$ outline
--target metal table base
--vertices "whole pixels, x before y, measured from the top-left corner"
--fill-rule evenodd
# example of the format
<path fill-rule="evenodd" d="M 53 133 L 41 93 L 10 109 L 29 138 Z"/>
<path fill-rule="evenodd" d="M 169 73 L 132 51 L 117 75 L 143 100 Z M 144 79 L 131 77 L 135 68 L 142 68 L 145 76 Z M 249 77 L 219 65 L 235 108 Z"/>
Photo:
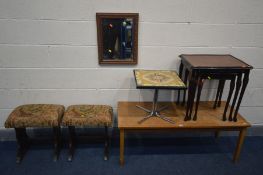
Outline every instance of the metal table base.
<path fill-rule="evenodd" d="M 138 105 L 135 106 L 137 107 L 148 113 L 149 113 L 149 114 L 139 121 L 137 122 L 140 124 L 146 120 L 152 117 L 156 117 L 160 118 L 165 121 L 169 122 L 173 124 L 175 123 L 174 121 L 170 119 L 165 116 L 160 114 L 161 111 L 165 110 L 168 106 L 161 107 L 160 109 L 157 109 L 158 97 L 158 91 L 160 90 L 156 89 L 155 88 L 154 95 L 152 106 L 152 110 L 147 109 Z"/>

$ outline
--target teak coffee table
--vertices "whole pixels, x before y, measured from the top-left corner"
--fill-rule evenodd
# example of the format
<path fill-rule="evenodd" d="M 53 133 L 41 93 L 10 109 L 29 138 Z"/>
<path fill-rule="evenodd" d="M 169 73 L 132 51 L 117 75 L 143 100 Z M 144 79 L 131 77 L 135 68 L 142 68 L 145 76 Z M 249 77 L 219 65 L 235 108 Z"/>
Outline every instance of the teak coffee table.
<path fill-rule="evenodd" d="M 159 89 L 168 89 L 175 90 L 186 89 L 185 85 L 178 75 L 176 71 L 164 70 L 142 70 L 136 69 L 135 71 L 134 69 L 134 74 L 137 88 L 140 89 L 154 89 L 154 95 L 151 110 L 148 110 L 151 108 L 146 108 L 139 105 L 135 105 L 137 107 L 144 111 L 148 113 L 145 117 L 138 121 L 138 123 L 141 123 L 148 119 L 152 117 L 157 117 L 168 122 L 173 123 L 175 122 L 164 115 L 162 115 L 159 113 L 167 108 L 167 106 L 163 106 L 160 108 L 158 108 L 158 95 Z"/>
<path fill-rule="evenodd" d="M 217 89 L 216 99 L 213 108 L 220 106 L 224 85 L 226 80 L 230 80 L 230 88 L 227 100 L 224 111 L 222 115 L 224 121 L 227 120 L 226 114 L 233 94 L 234 95 L 228 119 L 230 121 L 237 121 L 237 115 L 243 96 L 249 80 L 249 75 L 250 71 L 253 67 L 249 65 L 241 60 L 231 55 L 224 55 L 202 54 L 184 54 L 180 55 L 181 59 L 181 64 L 179 70 L 179 76 L 182 77 L 183 69 L 185 69 L 184 81 L 186 84 L 189 76 L 189 85 L 187 105 L 185 120 L 191 120 L 191 118 L 196 91 L 197 88 L 197 95 L 195 113 L 192 120 L 197 120 L 198 105 L 199 103 L 204 80 L 207 79 L 215 79 L 219 80 L 218 91 Z M 182 105 L 185 103 L 185 90 L 184 93 Z M 180 100 L 180 90 L 178 93 L 178 104 Z"/>
<path fill-rule="evenodd" d="M 118 102 L 118 127 L 120 131 L 120 165 L 124 165 L 124 138 L 125 134 L 129 131 L 158 130 L 185 131 L 189 130 L 208 131 L 214 131 L 218 137 L 219 131 L 239 131 L 239 135 L 236 148 L 234 153 L 233 160 L 235 162 L 238 160 L 247 129 L 251 125 L 239 114 L 237 114 L 238 122 L 222 121 L 221 117 L 225 108 L 219 107 L 215 109 L 210 107 L 213 106 L 213 102 L 200 102 L 199 107 L 199 119 L 196 121 L 184 121 L 185 113 L 185 109 L 183 106 L 179 105 L 169 102 L 163 102 L 159 105 L 167 105 L 170 107 L 165 110 L 165 115 L 171 120 L 175 121 L 175 124 L 170 123 L 162 120 L 156 117 L 153 117 L 147 120 L 142 123 L 138 124 L 138 122 L 142 117 L 146 115 L 146 112 L 136 107 L 138 105 L 147 108 L 151 107 L 153 103 L 147 102 Z M 225 101 L 221 103 L 225 105 Z"/>

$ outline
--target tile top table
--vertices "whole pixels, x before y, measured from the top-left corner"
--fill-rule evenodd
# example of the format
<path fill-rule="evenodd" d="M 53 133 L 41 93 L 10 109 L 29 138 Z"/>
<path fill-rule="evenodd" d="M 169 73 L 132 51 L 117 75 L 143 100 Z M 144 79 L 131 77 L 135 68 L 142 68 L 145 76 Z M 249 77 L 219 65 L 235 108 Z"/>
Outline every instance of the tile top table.
<path fill-rule="evenodd" d="M 229 118 L 230 121 L 237 121 L 237 114 L 247 85 L 249 80 L 249 75 L 250 71 L 253 67 L 249 65 L 241 60 L 231 55 L 223 55 L 201 54 L 183 54 L 179 56 L 181 57 L 181 64 L 179 70 L 179 76 L 182 77 L 183 69 L 185 69 L 184 82 L 187 84 L 188 74 L 190 78 L 189 82 L 189 86 L 187 106 L 185 120 L 190 120 L 197 86 L 198 86 L 196 105 L 195 114 L 193 118 L 195 121 L 197 118 L 197 111 L 204 79 L 219 79 L 219 83 L 215 102 L 214 107 L 220 106 L 221 99 L 224 86 L 226 80 L 231 80 L 230 86 L 230 90 L 228 96 L 225 108 L 223 115 L 223 120 L 226 120 L 226 115 L 227 111 L 234 89 L 235 91 L 230 111 Z M 185 100 L 185 90 L 184 93 L 183 104 Z M 180 91 L 178 97 L 178 103 L 180 99 Z M 234 113 L 234 107 L 236 103 L 236 109 Z M 236 100 L 239 95 L 238 101 Z M 232 117 L 233 112 L 234 116 Z M 241 92 L 239 92 L 241 88 Z"/>
<path fill-rule="evenodd" d="M 134 72 L 137 88 L 146 89 L 155 89 L 153 88 L 160 89 L 178 89 L 185 88 L 185 85 L 178 75 L 176 71 L 162 70 L 134 70 Z"/>
<path fill-rule="evenodd" d="M 138 70 L 134 70 L 134 74 L 136 83 L 138 89 L 154 89 L 154 96 L 152 104 L 152 109 L 150 110 L 145 108 L 138 105 L 136 106 L 139 108 L 148 113 L 148 115 L 139 121 L 138 122 L 139 124 L 148 119 L 152 117 L 157 117 L 171 123 L 174 123 L 174 121 L 167 118 L 163 115 L 160 114 L 160 110 L 161 111 L 167 108 L 167 106 L 164 106 L 158 109 L 157 105 L 158 101 L 158 93 L 159 89 L 186 89 L 186 87 L 184 83 L 180 78 L 176 72 L 177 71 L 163 70 L 140 70 L 136 69 Z"/>

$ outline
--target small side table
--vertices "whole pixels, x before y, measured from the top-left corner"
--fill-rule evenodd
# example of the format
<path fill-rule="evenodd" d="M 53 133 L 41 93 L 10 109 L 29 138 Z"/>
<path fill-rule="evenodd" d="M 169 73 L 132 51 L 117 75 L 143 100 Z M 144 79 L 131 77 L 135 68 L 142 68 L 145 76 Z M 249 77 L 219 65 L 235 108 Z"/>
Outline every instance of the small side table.
<path fill-rule="evenodd" d="M 186 86 L 175 71 L 163 70 L 134 70 L 134 74 L 136 82 L 137 88 L 140 89 L 154 89 L 154 95 L 152 105 L 152 109 L 150 110 L 145 108 L 141 106 L 136 106 L 139 108 L 143 110 L 149 114 L 137 123 L 141 123 L 146 120 L 152 117 L 158 117 L 168 122 L 173 123 L 174 123 L 174 121 L 160 114 L 161 111 L 167 108 L 167 106 L 164 106 L 158 109 L 158 95 L 159 89 L 175 89 L 177 90 L 182 89 L 186 89 Z"/>
<path fill-rule="evenodd" d="M 199 104 L 201 92 L 203 85 L 204 79 L 218 79 L 219 83 L 215 102 L 214 107 L 220 106 L 224 85 L 226 80 L 230 80 L 230 88 L 225 108 L 224 107 L 223 120 L 227 120 L 226 115 L 234 90 L 235 90 L 234 96 L 232 102 L 228 120 L 237 122 L 237 116 L 240 105 L 246 88 L 249 80 L 249 75 L 250 71 L 253 67 L 238 59 L 231 55 L 221 55 L 199 54 L 183 54 L 179 56 L 182 58 L 181 63 L 179 70 L 179 76 L 182 77 L 183 69 L 185 69 L 184 83 L 187 83 L 188 75 L 190 79 L 189 82 L 189 86 L 187 106 L 185 120 L 191 120 L 191 118 L 196 91 L 197 88 L 197 95 L 195 112 L 193 120 L 197 119 L 198 104 Z M 185 101 L 185 90 L 184 92 L 183 105 Z M 178 103 L 180 100 L 180 91 L 178 97 Z M 237 109 L 234 111 L 235 104 Z"/>

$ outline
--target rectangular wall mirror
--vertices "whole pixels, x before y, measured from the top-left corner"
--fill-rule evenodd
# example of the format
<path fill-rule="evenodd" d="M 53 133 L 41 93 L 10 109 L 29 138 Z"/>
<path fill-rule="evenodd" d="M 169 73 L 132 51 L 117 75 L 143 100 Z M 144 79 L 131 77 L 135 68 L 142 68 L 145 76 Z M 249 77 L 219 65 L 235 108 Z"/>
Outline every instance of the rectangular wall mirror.
<path fill-rule="evenodd" d="M 99 64 L 137 64 L 138 50 L 138 21 L 139 13 L 96 13 L 97 28 L 98 50 Z"/>

